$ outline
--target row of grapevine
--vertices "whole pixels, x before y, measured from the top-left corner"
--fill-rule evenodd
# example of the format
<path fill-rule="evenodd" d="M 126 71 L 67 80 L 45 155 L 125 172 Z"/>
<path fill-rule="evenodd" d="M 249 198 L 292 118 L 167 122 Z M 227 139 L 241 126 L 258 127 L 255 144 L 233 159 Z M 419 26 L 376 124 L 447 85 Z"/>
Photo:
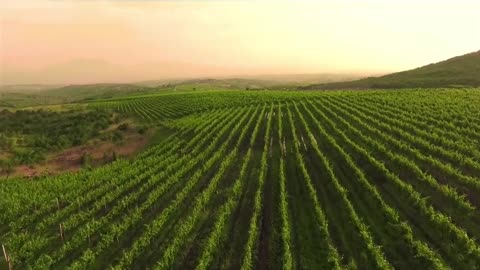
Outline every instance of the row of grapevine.
<path fill-rule="evenodd" d="M 206 244 L 202 251 L 196 269 L 207 269 L 213 258 L 227 236 L 225 235 L 227 221 L 231 216 L 234 210 L 237 206 L 244 189 L 244 183 L 249 163 L 251 159 L 253 142 L 256 140 L 262 117 L 265 112 L 265 106 L 260 113 L 250 138 L 249 148 L 243 160 L 239 176 L 234 183 L 233 187 L 230 192 L 231 193 L 228 199 L 219 210 L 215 220 L 216 220 L 212 231 L 209 236 Z"/>
<path fill-rule="evenodd" d="M 478 255 L 478 245 L 468 235 L 463 229 L 451 222 L 450 217 L 439 212 L 411 185 L 403 181 L 396 175 L 391 172 L 381 160 L 377 160 L 370 156 L 366 156 L 374 167 L 389 181 L 391 181 L 391 186 L 392 190 L 396 196 L 400 196 L 408 206 L 415 210 L 417 216 L 422 216 L 422 227 L 430 233 L 436 235 L 435 245 L 441 245 L 447 254 L 458 254 L 460 251 L 464 256 L 455 258 L 458 264 L 468 268 L 467 266 L 475 262 Z M 374 139 L 365 137 L 362 133 L 356 131 L 356 136 L 365 140 L 371 140 L 374 144 Z M 351 130 L 355 129 L 342 118 L 335 118 L 346 124 Z M 351 119 L 355 119 L 355 115 L 351 114 L 347 116 Z M 360 151 L 360 146 L 356 145 L 354 146 Z M 415 222 L 420 221 L 416 218 Z M 354 122 L 359 124 L 359 121 Z M 324 119 L 327 120 L 326 116 Z"/>
<path fill-rule="evenodd" d="M 0 269 L 8 262 L 15 269 L 305 269 L 475 269 L 480 268 L 480 196 L 480 153 L 478 149 L 480 126 L 480 94 L 476 89 L 454 90 L 414 90 L 403 91 L 328 92 L 210 91 L 149 94 L 93 102 L 88 106 L 109 108 L 152 122 L 158 121 L 169 129 L 170 135 L 131 160 L 119 160 L 103 167 L 55 176 L 47 176 L 31 181 L 17 178 L 0 180 L 0 240 L 4 257 L 0 262 Z"/>
<path fill-rule="evenodd" d="M 243 106 L 250 104 L 257 104 L 267 102 L 280 101 L 286 99 L 302 99 L 311 96 L 315 96 L 315 93 L 287 92 L 280 93 L 273 91 L 247 91 L 230 91 L 226 92 L 207 92 L 185 93 L 174 93 L 133 97 L 124 98 L 120 98 L 113 100 L 100 100 L 88 105 L 95 108 L 108 108 L 113 109 L 119 112 L 130 114 L 138 117 L 146 121 L 152 121 L 178 118 L 192 113 L 219 108 Z"/>

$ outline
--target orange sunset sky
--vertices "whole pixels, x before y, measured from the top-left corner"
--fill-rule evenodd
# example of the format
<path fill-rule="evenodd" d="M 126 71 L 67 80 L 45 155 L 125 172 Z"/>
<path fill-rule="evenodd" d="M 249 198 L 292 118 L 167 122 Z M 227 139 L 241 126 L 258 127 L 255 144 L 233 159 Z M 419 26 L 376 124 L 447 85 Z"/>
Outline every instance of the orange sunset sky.
<path fill-rule="evenodd" d="M 0 5 L 0 84 L 42 83 L 47 84 L 139 81 L 168 78 L 205 76 L 234 76 L 264 74 L 338 73 L 382 73 L 409 69 L 480 49 L 480 1 L 378 1 L 197 1 L 129 1 L 1 0 Z"/>

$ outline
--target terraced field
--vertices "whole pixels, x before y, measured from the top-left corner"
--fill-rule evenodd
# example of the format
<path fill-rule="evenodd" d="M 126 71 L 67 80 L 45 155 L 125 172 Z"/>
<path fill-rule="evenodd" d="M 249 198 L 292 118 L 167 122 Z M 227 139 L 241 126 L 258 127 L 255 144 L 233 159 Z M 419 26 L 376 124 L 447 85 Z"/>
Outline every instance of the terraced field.
<path fill-rule="evenodd" d="M 480 269 L 480 263 L 480 95 L 480 89 L 444 90 L 422 90 L 346 92 L 205 92 L 147 96 L 98 102 L 90 106 L 111 108 L 134 115 L 145 121 L 167 125 L 174 134 L 131 160 L 120 160 L 100 168 L 30 181 L 19 179 L 0 180 L 0 240 L 10 264 L 16 269 L 343 269 Z M 7 267 L 5 257 L 0 266 Z"/>

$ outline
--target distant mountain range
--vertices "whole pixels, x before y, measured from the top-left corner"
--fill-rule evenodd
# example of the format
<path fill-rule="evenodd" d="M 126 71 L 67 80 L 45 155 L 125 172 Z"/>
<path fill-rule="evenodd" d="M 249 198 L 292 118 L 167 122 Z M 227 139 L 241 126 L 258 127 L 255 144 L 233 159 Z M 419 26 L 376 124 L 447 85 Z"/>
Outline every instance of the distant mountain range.
<path fill-rule="evenodd" d="M 475 52 L 456 57 L 440 62 L 428 65 L 411 70 L 390 74 L 378 77 L 370 77 L 352 81 L 328 83 L 314 84 L 299 88 L 302 89 L 316 90 L 325 89 L 380 89 L 403 88 L 426 88 L 449 87 L 458 87 L 465 86 L 480 87 L 480 51 Z"/>
<path fill-rule="evenodd" d="M 202 77 L 212 77 L 254 74 L 258 71 L 252 70 L 242 70 L 204 64 L 199 64 L 183 62 L 171 62 L 167 61 L 157 62 L 148 62 L 140 64 L 117 64 L 98 59 L 76 59 L 69 61 L 50 65 L 36 69 L 24 69 L 16 67 L 4 67 L 0 72 L 0 85 L 37 84 L 54 84 L 58 85 L 112 83 L 131 83 L 131 82 L 161 79 L 184 79 Z"/>

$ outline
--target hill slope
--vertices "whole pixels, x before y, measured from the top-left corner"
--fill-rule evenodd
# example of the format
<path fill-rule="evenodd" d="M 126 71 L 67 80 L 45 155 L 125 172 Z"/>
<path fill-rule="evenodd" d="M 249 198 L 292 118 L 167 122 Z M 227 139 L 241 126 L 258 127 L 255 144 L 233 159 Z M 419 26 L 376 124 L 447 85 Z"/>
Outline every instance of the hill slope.
<path fill-rule="evenodd" d="M 130 93 L 136 93 L 151 90 L 149 87 L 133 85 L 134 84 L 125 84 L 103 83 L 98 84 L 74 85 L 70 85 L 58 88 L 51 89 L 43 91 L 42 90 L 42 94 L 47 96 L 54 97 L 58 97 L 65 98 L 69 102 L 77 101 L 86 99 L 88 100 L 100 98 L 108 98 L 114 96 L 122 95 Z"/>
<path fill-rule="evenodd" d="M 49 88 L 47 85 L 45 89 L 39 87 L 30 89 L 26 86 L 19 85 L 17 86 L 9 86 L 2 88 L 5 91 L 0 91 L 0 107 L 4 107 L 17 108 L 35 106 L 57 104 L 68 103 L 103 98 L 107 98 L 131 94 L 132 93 L 141 93 L 155 90 L 149 87 L 130 84 L 98 83 L 100 84 L 71 85 Z"/>
<path fill-rule="evenodd" d="M 480 86 L 480 51 L 479 51 L 456 57 L 440 62 L 411 70 L 391 74 L 378 77 L 371 77 L 353 81 L 322 84 L 315 84 L 302 88 L 305 89 L 365 89 L 372 88 L 376 89 L 383 88 L 409 88 L 416 87 L 427 88 L 444 87 L 467 86 Z"/>

